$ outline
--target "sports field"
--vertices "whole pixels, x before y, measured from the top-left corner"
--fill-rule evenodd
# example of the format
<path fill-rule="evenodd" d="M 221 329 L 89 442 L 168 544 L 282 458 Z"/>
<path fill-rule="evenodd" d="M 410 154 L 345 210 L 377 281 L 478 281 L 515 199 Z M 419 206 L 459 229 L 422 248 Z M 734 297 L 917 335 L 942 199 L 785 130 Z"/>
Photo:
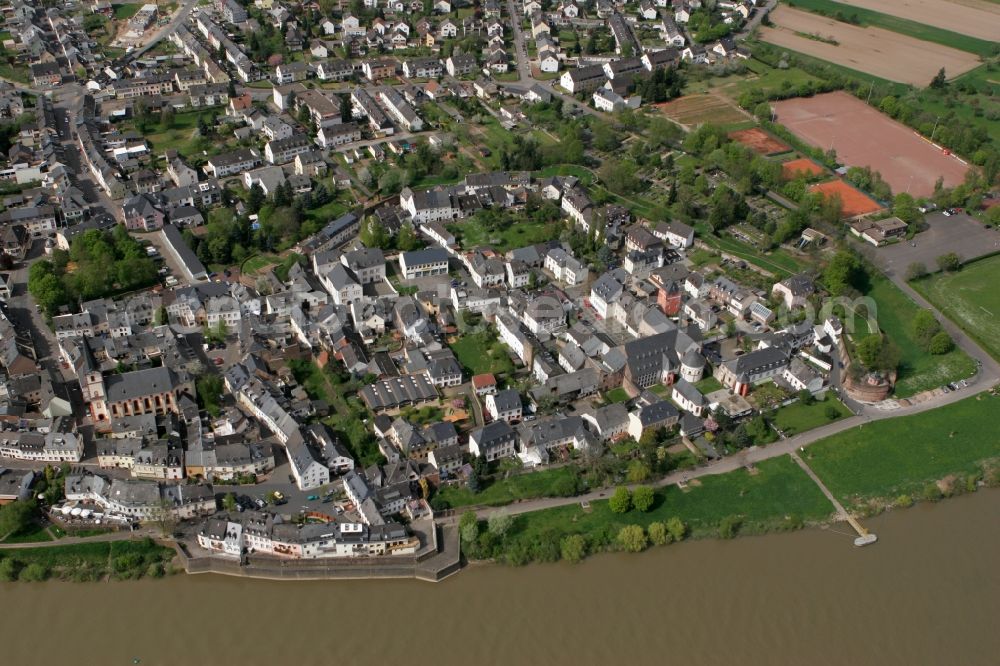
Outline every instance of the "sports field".
<path fill-rule="evenodd" d="M 799 158 L 782 163 L 782 174 L 784 179 L 791 180 L 800 177 L 812 177 L 821 175 L 826 172 L 823 167 L 808 158 Z"/>
<path fill-rule="evenodd" d="M 878 203 L 844 181 L 837 179 L 815 185 L 810 188 L 810 192 L 819 192 L 826 196 L 836 196 L 840 198 L 842 206 L 841 213 L 843 218 L 852 218 L 878 211 L 882 208 Z"/>
<path fill-rule="evenodd" d="M 799 98 L 775 102 L 772 106 L 779 122 L 808 143 L 823 150 L 834 149 L 840 162 L 849 166 L 869 167 L 879 172 L 895 193 L 906 192 L 918 197 L 932 195 L 936 179 L 941 176 L 946 187 L 952 187 L 962 183 L 968 167 L 956 157 L 945 153 L 912 130 L 886 116 L 848 93 L 839 91 L 806 98 Z"/>
<path fill-rule="evenodd" d="M 685 96 L 672 101 L 656 105 L 659 110 L 680 124 L 687 126 L 696 126 L 704 123 L 723 124 L 731 124 L 751 120 L 750 116 L 741 110 L 731 101 L 719 95 L 709 94 L 696 94 Z"/>
<path fill-rule="evenodd" d="M 967 264 L 957 273 L 940 273 L 926 279 L 913 283 L 914 287 L 996 359 L 1000 359 L 1000 290 L 996 289 L 1000 281 L 1000 255 Z"/>
<path fill-rule="evenodd" d="M 731 132 L 727 135 L 732 139 L 750 148 L 756 152 L 763 155 L 771 155 L 786 152 L 790 150 L 790 146 L 772 136 L 762 129 L 755 127 Z"/>
<path fill-rule="evenodd" d="M 926 87 L 941 67 L 951 78 L 977 67 L 980 63 L 979 57 L 972 53 L 925 41 L 884 29 L 859 27 L 812 13 L 779 5 L 769 16 L 774 27 L 760 27 L 759 36 L 764 41 L 892 81 Z"/>

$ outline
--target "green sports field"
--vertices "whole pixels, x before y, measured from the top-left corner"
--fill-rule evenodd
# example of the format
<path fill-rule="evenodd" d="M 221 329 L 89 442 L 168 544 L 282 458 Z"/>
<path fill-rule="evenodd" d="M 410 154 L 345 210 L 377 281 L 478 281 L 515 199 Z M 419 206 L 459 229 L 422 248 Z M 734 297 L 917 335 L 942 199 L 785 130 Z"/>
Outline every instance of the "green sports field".
<path fill-rule="evenodd" d="M 914 287 L 996 359 L 1000 359 L 1000 290 L 996 289 L 1000 281 L 1000 255 L 967 264 L 957 273 L 941 273 L 914 283 Z"/>

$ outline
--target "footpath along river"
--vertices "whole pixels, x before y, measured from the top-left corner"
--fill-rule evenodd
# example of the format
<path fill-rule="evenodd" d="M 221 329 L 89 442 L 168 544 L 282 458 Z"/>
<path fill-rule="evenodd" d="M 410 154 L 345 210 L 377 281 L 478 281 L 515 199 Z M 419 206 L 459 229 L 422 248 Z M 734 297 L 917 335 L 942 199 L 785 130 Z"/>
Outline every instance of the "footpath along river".
<path fill-rule="evenodd" d="M 111 666 L 177 664 L 524 664 L 851 665 L 908 666 L 952 663 L 967 666 L 996 666 L 1000 651 L 1000 490 L 984 490 L 969 496 L 895 512 L 864 522 L 880 535 L 876 545 L 856 550 L 849 534 L 820 529 L 727 541 L 707 540 L 651 550 L 640 555 L 613 554 L 593 557 L 580 565 L 536 565 L 520 568 L 477 564 L 438 585 L 413 581 L 291 582 L 251 581 L 214 575 L 176 576 L 164 580 L 104 584 L 16 583 L 1 585 L 0 653 L 4 664 L 73 664 Z"/>

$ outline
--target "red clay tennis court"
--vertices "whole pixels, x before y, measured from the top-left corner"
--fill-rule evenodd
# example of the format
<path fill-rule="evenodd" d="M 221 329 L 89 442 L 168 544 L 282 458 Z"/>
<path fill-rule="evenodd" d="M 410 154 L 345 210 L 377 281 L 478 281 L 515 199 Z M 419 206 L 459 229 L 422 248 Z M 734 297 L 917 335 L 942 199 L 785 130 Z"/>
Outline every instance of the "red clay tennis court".
<path fill-rule="evenodd" d="M 872 199 L 844 181 L 837 179 L 818 184 L 809 188 L 811 192 L 819 192 L 827 196 L 839 196 L 842 204 L 842 218 L 852 218 L 881 210 L 882 206 Z"/>
<path fill-rule="evenodd" d="M 789 151 L 790 147 L 783 142 L 775 138 L 763 130 L 757 127 L 735 131 L 728 133 L 728 137 L 750 148 L 761 155 L 768 155 L 777 154 Z"/>
<path fill-rule="evenodd" d="M 849 94 L 839 91 L 802 98 L 779 101 L 772 104 L 778 121 L 808 143 L 825 151 L 832 148 L 837 152 L 838 161 L 849 166 L 868 167 L 879 172 L 895 193 L 908 192 L 916 197 L 932 195 L 936 181 L 940 176 L 947 188 L 963 183 L 968 166 L 907 127 L 897 122 Z"/>
<path fill-rule="evenodd" d="M 792 180 L 799 177 L 809 177 L 818 176 L 823 174 L 827 171 L 821 166 L 808 158 L 799 158 L 782 163 L 782 176 L 787 180 Z"/>

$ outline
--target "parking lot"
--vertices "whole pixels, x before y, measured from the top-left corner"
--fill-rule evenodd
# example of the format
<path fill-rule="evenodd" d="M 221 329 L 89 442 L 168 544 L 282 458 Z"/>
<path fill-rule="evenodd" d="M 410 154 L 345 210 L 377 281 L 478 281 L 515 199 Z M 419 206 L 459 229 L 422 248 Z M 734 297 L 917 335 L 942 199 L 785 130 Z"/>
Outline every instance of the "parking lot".
<path fill-rule="evenodd" d="M 947 217 L 942 211 L 926 214 L 927 230 L 916 235 L 912 240 L 903 241 L 878 249 L 864 242 L 864 252 L 889 270 L 905 274 L 907 267 L 914 262 L 921 262 L 931 271 L 937 270 L 936 258 L 950 252 L 956 253 L 965 261 L 1000 251 L 1000 230 L 988 229 L 979 221 L 965 213 L 958 213 Z"/>

